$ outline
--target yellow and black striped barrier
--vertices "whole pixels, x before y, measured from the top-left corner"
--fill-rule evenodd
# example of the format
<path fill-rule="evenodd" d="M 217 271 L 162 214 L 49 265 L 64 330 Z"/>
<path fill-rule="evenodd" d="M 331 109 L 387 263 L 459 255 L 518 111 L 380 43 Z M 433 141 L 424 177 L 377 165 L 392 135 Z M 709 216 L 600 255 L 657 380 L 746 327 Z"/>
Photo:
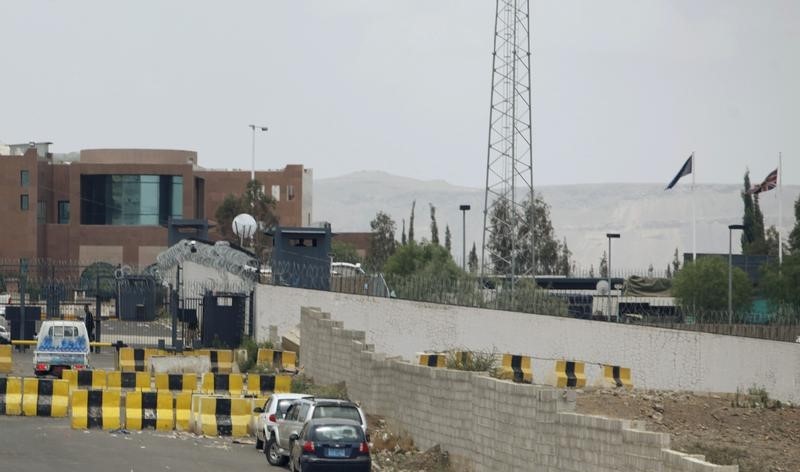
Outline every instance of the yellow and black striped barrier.
<path fill-rule="evenodd" d="M 586 386 L 585 363 L 581 362 L 558 360 L 555 367 L 556 375 L 556 387 L 561 388 L 567 387 L 570 388 L 582 388 Z"/>
<path fill-rule="evenodd" d="M 175 419 L 175 429 L 182 431 L 190 431 L 191 427 L 192 405 L 192 393 L 188 392 L 182 392 L 180 393 L 176 393 L 174 397 Z"/>
<path fill-rule="evenodd" d="M 22 413 L 22 380 L 17 377 L 0 377 L 0 415 L 17 416 Z"/>
<path fill-rule="evenodd" d="M 151 356 L 162 355 L 166 355 L 167 351 L 151 348 L 136 348 L 124 347 L 119 349 L 118 367 L 120 371 L 127 372 L 148 372 L 150 367 L 149 364 Z"/>
<path fill-rule="evenodd" d="M 473 364 L 473 357 L 472 352 L 468 351 L 455 351 L 451 353 L 452 360 L 456 363 L 456 368 L 461 369 L 471 369 Z"/>
<path fill-rule="evenodd" d="M 605 381 L 609 384 L 618 387 L 632 388 L 633 386 L 631 375 L 631 369 L 612 365 L 603 365 L 603 376 Z"/>
<path fill-rule="evenodd" d="M 111 371 L 106 374 L 106 383 L 108 389 L 130 391 L 148 391 L 151 387 L 150 375 L 146 372 L 133 372 Z"/>
<path fill-rule="evenodd" d="M 87 389 L 97 389 L 101 390 L 106 388 L 106 372 L 103 370 L 92 370 L 86 369 L 76 370 L 66 369 L 62 371 L 61 377 L 69 383 L 70 391 L 78 388 Z"/>
<path fill-rule="evenodd" d="M 268 393 L 287 393 L 291 391 L 291 376 L 287 375 L 283 375 L 251 374 L 253 373 L 247 375 L 247 391 L 248 395 L 256 395 Z"/>
<path fill-rule="evenodd" d="M 224 394 L 233 396 L 237 396 L 241 395 L 244 385 L 242 374 L 231 374 L 209 373 L 204 373 L 202 381 L 202 392 L 209 394 Z"/>
<path fill-rule="evenodd" d="M 195 433 L 210 436 L 230 436 L 239 437 L 248 435 L 248 427 L 251 417 L 252 411 L 250 399 L 239 398 L 199 397 L 199 412 L 195 426 Z"/>
<path fill-rule="evenodd" d="M 295 352 L 260 348 L 257 353 L 257 365 L 266 365 L 274 368 L 277 370 L 295 370 L 296 368 L 297 356 Z"/>
<path fill-rule="evenodd" d="M 507 380 L 511 380 L 518 383 L 533 383 L 533 373 L 531 365 L 531 358 L 527 356 L 503 354 L 500 370 L 499 378 Z"/>
<path fill-rule="evenodd" d="M 197 390 L 197 383 L 198 385 L 197 375 L 193 373 L 174 373 L 156 373 L 155 378 L 155 386 L 158 391 L 167 390 L 171 392 L 193 392 Z"/>
<path fill-rule="evenodd" d="M 0 373 L 11 373 L 13 369 L 12 347 L 9 343 L 5 345 L 0 345 Z"/>
<path fill-rule="evenodd" d="M 167 392 L 145 392 L 138 391 L 127 393 L 125 397 L 125 422 L 126 428 L 134 430 L 153 429 L 161 431 L 169 431 L 174 428 L 173 407 L 173 398 L 171 393 Z"/>
<path fill-rule="evenodd" d="M 69 400 L 69 386 L 66 380 L 56 379 L 24 378 L 23 383 L 22 410 L 24 416 L 66 417 L 68 412 Z"/>
<path fill-rule="evenodd" d="M 433 354 L 423 353 L 419 355 L 419 365 L 438 368 L 444 368 L 446 365 L 446 355 L 442 354 Z"/>
<path fill-rule="evenodd" d="M 210 361 L 212 373 L 231 373 L 233 369 L 233 350 L 202 349 L 202 350 L 194 351 L 199 355 L 207 355 Z"/>
<path fill-rule="evenodd" d="M 121 423 L 121 392 L 112 390 L 85 390 L 79 389 L 72 392 L 71 405 L 71 425 L 73 429 L 100 428 L 106 430 L 120 429 Z"/>

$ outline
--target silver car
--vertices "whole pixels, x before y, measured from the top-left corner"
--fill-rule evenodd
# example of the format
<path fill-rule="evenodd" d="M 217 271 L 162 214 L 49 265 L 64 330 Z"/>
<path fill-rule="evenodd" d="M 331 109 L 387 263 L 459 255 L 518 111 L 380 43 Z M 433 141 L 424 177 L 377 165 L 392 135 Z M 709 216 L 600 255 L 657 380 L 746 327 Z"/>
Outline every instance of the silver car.
<path fill-rule="evenodd" d="M 310 398 L 310 395 L 293 393 L 275 393 L 270 396 L 262 407 L 258 407 L 254 409 L 254 413 L 258 413 L 255 426 L 256 448 L 261 449 L 269 436 L 272 430 L 276 425 L 278 420 L 284 418 L 286 412 L 294 401 L 303 398 Z"/>

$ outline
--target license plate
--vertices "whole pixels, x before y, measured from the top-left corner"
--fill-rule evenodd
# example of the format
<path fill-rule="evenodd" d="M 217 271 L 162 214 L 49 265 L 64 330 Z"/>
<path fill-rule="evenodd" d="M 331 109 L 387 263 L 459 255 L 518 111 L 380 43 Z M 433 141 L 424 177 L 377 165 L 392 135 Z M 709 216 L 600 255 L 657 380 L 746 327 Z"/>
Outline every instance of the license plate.
<path fill-rule="evenodd" d="M 347 450 L 344 448 L 327 448 L 327 449 L 326 453 L 327 457 L 336 458 L 342 458 L 347 457 Z"/>

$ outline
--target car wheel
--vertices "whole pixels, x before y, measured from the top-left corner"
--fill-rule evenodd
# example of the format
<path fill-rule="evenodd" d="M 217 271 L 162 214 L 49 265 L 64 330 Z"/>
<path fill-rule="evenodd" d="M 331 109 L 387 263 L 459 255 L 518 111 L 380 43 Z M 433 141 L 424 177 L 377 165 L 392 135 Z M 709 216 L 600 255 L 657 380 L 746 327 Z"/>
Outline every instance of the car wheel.
<path fill-rule="evenodd" d="M 274 436 L 270 436 L 270 438 L 264 447 L 264 449 L 267 460 L 268 463 L 273 466 L 282 466 L 286 464 L 287 458 L 283 456 L 280 452 Z"/>

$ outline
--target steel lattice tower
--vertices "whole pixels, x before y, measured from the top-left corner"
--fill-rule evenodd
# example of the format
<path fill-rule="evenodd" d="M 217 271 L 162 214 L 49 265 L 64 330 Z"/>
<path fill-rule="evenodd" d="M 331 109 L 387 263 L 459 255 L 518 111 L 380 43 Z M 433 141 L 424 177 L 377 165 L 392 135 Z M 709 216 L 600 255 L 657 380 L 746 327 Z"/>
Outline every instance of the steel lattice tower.
<path fill-rule="evenodd" d="M 533 198 L 532 125 L 531 96 L 531 66 L 529 0 L 497 0 L 495 24 L 486 180 L 481 267 L 482 274 L 489 272 L 510 276 L 513 288 L 515 278 L 522 275 L 532 275 L 535 267 L 535 254 L 532 230 L 521 236 L 519 230 L 523 221 L 526 209 Z M 504 240 L 506 249 L 502 250 L 491 244 L 493 240 Z M 531 241 L 520 241 L 522 237 Z"/>

